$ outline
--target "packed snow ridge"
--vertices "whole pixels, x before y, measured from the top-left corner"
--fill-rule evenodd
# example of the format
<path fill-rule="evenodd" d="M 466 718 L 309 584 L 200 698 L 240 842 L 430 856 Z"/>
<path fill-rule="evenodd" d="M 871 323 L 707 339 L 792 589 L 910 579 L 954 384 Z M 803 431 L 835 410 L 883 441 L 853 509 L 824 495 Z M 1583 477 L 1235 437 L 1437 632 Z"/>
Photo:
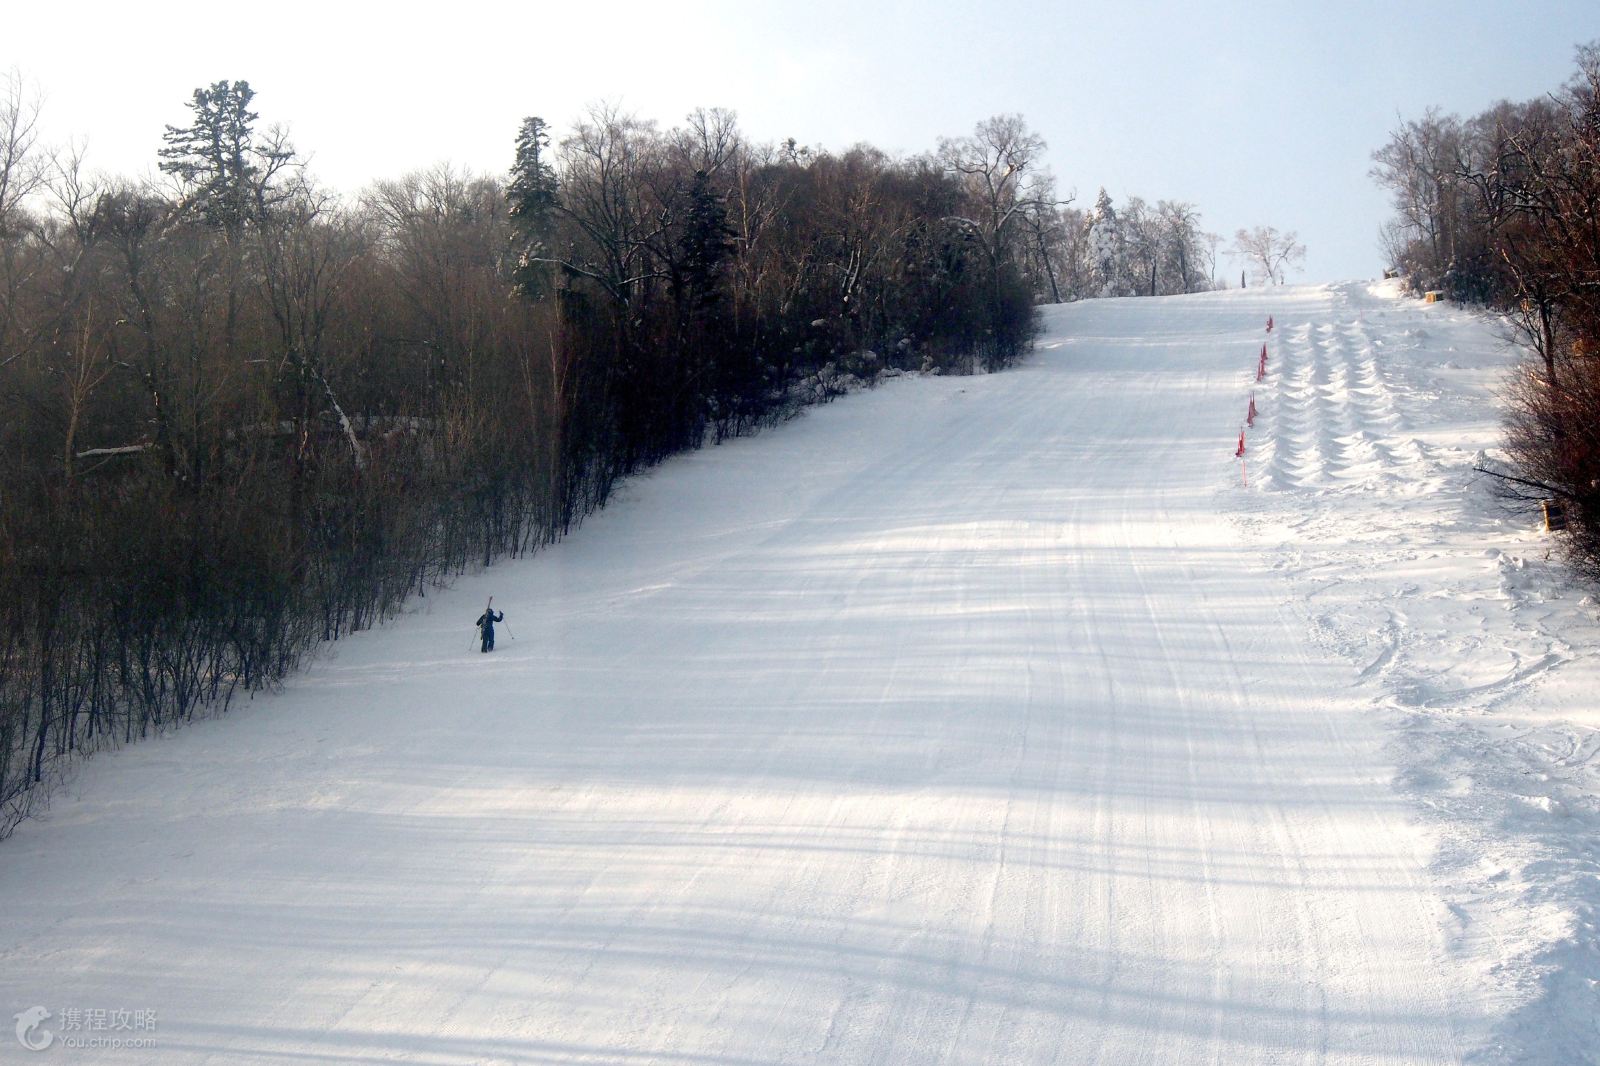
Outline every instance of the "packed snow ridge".
<path fill-rule="evenodd" d="M 778 431 L 678 458 L 639 478 L 569 541 L 426 598 L 399 622 L 345 642 L 280 692 L 164 739 L 95 758 L 0 850 L 0 986 L 21 1043 L 81 1062 L 741 1063 L 1565 1063 L 1597 1061 L 1600 740 L 1593 701 L 1596 606 L 1569 584 L 1531 518 L 1502 511 L 1472 465 L 1497 436 L 1494 390 L 1515 353 L 1494 320 L 1363 284 L 1092 301 L 1047 310 L 1039 351 L 1019 370 L 971 378 L 906 377 L 815 410 Z M 506 617 L 493 654 L 478 653 L 471 624 L 490 593 Z"/>

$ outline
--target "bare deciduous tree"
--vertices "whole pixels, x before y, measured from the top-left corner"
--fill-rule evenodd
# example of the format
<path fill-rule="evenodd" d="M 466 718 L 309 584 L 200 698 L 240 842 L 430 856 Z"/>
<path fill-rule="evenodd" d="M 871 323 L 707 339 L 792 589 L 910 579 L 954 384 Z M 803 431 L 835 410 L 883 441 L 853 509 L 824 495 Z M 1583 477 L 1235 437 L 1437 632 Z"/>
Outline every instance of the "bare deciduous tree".
<path fill-rule="evenodd" d="M 956 176 L 965 194 L 961 212 L 948 215 L 948 221 L 959 226 L 978 243 L 987 264 L 991 293 L 993 322 L 990 327 L 996 343 L 1005 348 L 1009 344 L 1001 335 L 1001 325 L 1008 315 L 1004 306 L 1005 272 L 1019 266 L 1026 234 L 1028 214 L 1056 209 L 1060 203 L 1042 198 L 1048 187 L 1027 182 L 1046 145 L 1043 139 L 1028 128 L 1021 115 L 998 115 L 978 123 L 970 137 L 940 140 L 937 156 L 947 171 Z"/>
<path fill-rule="evenodd" d="M 27 267 L 18 238 L 26 220 L 23 205 L 44 184 L 47 170 L 38 145 L 38 124 L 41 106 L 38 93 L 28 87 L 20 71 L 14 69 L 0 75 L 0 367 L 17 358 L 19 354 L 12 344 L 17 326 L 17 302 Z"/>
<path fill-rule="evenodd" d="M 1284 284 L 1289 271 L 1297 268 L 1304 259 L 1305 249 L 1293 231 L 1281 233 L 1273 226 L 1258 226 L 1248 230 L 1240 229 L 1235 233 L 1234 253 L 1247 262 L 1259 280 L 1269 284 Z"/>
<path fill-rule="evenodd" d="M 42 105 L 37 92 L 29 89 L 20 71 L 14 69 L 0 75 L 0 234 L 4 234 L 15 221 L 23 201 L 44 184 L 47 170 L 39 151 L 39 135 L 38 124 Z"/>

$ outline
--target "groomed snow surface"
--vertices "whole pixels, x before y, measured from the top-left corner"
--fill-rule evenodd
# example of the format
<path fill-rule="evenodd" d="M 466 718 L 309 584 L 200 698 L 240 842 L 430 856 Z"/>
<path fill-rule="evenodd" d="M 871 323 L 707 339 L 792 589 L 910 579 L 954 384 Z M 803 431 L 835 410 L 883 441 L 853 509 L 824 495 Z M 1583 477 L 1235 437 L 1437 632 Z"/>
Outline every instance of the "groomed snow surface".
<path fill-rule="evenodd" d="M 1047 310 L 1040 350 L 1021 369 L 985 377 L 901 379 L 822 408 L 772 432 L 674 460 L 641 478 L 567 542 L 419 601 L 404 620 L 342 642 L 283 690 L 174 735 L 92 760 L 0 849 L 0 1005 L 55 1044 L 34 1056 L 5 1034 L 0 1060 L 174 1063 L 1066 1063 L 1131 1064 L 1596 1062 L 1597 751 L 1593 603 L 1567 586 L 1530 518 L 1502 512 L 1470 466 L 1496 435 L 1492 388 L 1513 356 L 1488 319 L 1353 284 L 1085 303 Z M 490 592 L 507 617 L 494 655 L 476 652 L 471 625 Z M 1248 489 L 1232 453 L 1252 388 L 1262 415 L 1248 434 Z M 1275 318 L 1268 380 L 1252 380 L 1267 316 Z"/>

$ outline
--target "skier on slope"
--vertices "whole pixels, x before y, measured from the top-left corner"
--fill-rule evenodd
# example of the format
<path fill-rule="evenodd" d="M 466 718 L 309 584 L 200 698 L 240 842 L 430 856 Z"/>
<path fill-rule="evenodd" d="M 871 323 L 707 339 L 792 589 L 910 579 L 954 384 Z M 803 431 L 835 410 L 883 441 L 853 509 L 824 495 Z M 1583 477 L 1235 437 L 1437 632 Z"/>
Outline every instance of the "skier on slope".
<path fill-rule="evenodd" d="M 481 653 L 493 651 L 495 642 L 494 627 L 495 622 L 504 622 L 504 612 L 496 612 L 490 606 L 480 617 L 475 624 L 479 627 L 481 638 Z"/>

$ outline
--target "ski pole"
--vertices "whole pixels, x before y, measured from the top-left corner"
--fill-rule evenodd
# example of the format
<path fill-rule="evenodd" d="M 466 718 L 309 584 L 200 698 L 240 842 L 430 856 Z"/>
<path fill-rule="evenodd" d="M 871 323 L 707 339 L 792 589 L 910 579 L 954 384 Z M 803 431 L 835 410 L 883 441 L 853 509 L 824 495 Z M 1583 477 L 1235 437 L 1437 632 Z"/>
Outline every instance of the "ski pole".
<path fill-rule="evenodd" d="M 501 623 L 505 628 L 508 635 L 514 640 L 516 639 L 514 633 L 510 628 L 508 623 L 503 622 Z"/>

